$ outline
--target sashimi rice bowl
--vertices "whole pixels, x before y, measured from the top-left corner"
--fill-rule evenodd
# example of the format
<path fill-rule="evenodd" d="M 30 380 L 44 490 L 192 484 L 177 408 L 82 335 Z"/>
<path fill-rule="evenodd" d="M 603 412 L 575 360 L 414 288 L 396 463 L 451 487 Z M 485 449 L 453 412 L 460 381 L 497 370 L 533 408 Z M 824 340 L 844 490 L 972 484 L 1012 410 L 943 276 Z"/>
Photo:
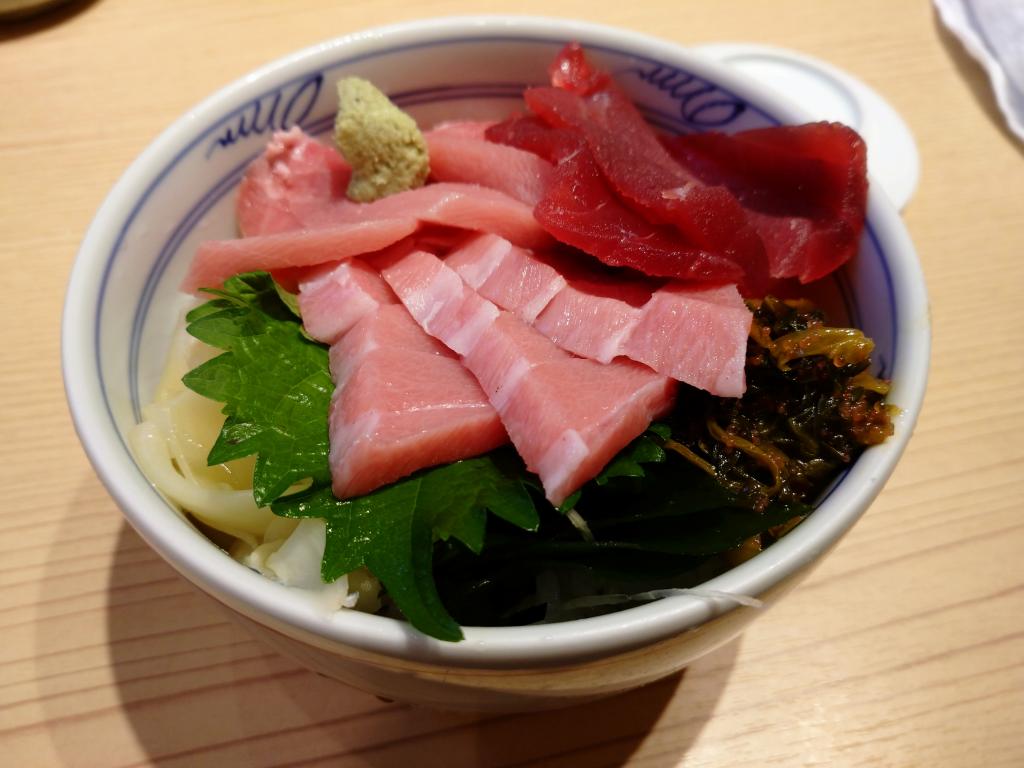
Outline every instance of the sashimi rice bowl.
<path fill-rule="evenodd" d="M 500 16 L 405 24 L 340 38 L 269 65 L 206 100 L 155 140 L 110 193 L 83 242 L 68 288 L 63 341 L 65 384 L 76 427 L 97 471 L 133 526 L 174 568 L 226 606 L 264 641 L 312 669 L 386 697 L 449 707 L 503 709 L 551 706 L 626 690 L 672 673 L 732 637 L 801 577 L 863 513 L 895 466 L 921 406 L 929 355 L 924 283 L 908 236 L 890 205 L 869 187 L 864 140 L 840 124 L 808 123 L 780 99 L 668 42 L 578 22 Z"/>

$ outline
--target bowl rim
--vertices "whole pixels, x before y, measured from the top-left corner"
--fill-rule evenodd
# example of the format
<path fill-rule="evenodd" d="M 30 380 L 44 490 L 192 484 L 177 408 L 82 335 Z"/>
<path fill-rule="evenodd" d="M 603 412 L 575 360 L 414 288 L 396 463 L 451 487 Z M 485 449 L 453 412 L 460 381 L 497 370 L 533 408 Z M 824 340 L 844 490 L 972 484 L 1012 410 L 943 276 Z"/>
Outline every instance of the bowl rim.
<path fill-rule="evenodd" d="M 627 651 L 664 640 L 732 610 L 749 610 L 724 597 L 675 596 L 601 616 L 551 624 L 510 627 L 464 627 L 465 640 L 455 644 L 423 636 L 404 621 L 351 611 L 326 614 L 295 598 L 294 592 L 239 564 L 214 547 L 194 547 L 196 531 L 178 515 L 168 514 L 167 502 L 155 491 L 131 457 L 109 411 L 97 406 L 105 402 L 96 355 L 94 328 L 80 318 L 93 317 L 102 295 L 101 268 L 125 214 L 171 155 L 180 150 L 194 130 L 224 112 L 224 104 L 243 103 L 260 84 L 285 80 L 298 69 L 328 62 L 344 50 L 353 54 L 453 37 L 542 39 L 560 43 L 568 40 L 640 52 L 649 58 L 680 66 L 732 91 L 749 103 L 766 106 L 772 116 L 788 123 L 805 121 L 801 111 L 770 90 L 675 43 L 637 32 L 582 21 L 532 16 L 458 16 L 410 21 L 346 34 L 286 55 L 256 69 L 212 94 L 172 123 L 133 162 L 113 187 L 86 232 L 70 274 L 62 320 L 62 363 L 65 391 L 76 431 L 97 474 L 136 531 L 182 575 L 236 611 L 272 629 L 323 648 L 339 651 L 339 644 L 358 652 L 414 662 L 478 668 L 565 664 Z M 703 584 L 706 589 L 755 597 L 814 562 L 856 522 L 879 492 L 909 440 L 923 401 L 929 362 L 930 336 L 927 295 L 922 271 L 907 231 L 894 208 L 874 184 L 869 194 L 868 221 L 880 243 L 880 252 L 893 280 L 897 326 L 902 338 L 891 366 L 901 374 L 894 382 L 893 399 L 901 408 L 893 438 L 866 451 L 850 469 L 852 482 L 842 483 L 798 528 L 756 557 Z"/>

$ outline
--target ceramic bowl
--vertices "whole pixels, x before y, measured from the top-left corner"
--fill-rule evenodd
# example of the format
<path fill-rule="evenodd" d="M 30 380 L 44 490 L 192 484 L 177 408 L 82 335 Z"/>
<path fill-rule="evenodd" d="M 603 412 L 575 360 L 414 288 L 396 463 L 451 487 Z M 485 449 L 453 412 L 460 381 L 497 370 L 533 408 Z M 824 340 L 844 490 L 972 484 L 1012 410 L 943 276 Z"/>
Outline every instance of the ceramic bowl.
<path fill-rule="evenodd" d="M 671 674 L 734 636 L 764 611 L 716 598 L 678 596 L 607 615 L 556 624 L 500 628 L 467 628 L 462 643 L 427 639 L 399 620 L 348 611 L 326 614 L 227 556 L 197 531 L 147 481 L 126 445 L 126 431 L 136 423 L 161 371 L 181 298 L 176 289 L 196 247 L 203 239 L 234 236 L 233 191 L 248 163 L 259 154 L 272 131 L 298 124 L 312 134 L 327 134 L 335 112 L 333 81 L 353 73 L 373 81 L 425 126 L 450 118 L 497 118 L 517 108 L 525 86 L 545 82 L 547 64 L 566 41 L 579 40 L 602 69 L 610 70 L 656 128 L 670 132 L 741 129 L 804 121 L 799 112 L 762 87 L 674 44 L 627 31 L 572 21 L 514 17 L 474 17 L 413 22 L 344 36 L 285 57 L 250 74 L 200 103 L 160 135 L 127 170 L 101 206 L 84 239 L 70 278 L 63 322 L 63 362 L 67 396 L 80 438 L 96 470 L 132 526 L 174 569 L 224 605 L 267 643 L 317 671 L 384 697 L 451 708 L 521 709 L 560 705 L 626 690 Z M 858 257 L 825 285 L 826 301 L 876 340 L 879 373 L 894 380 L 891 401 L 901 409 L 892 439 L 867 451 L 834 485 L 808 520 L 766 551 L 704 585 L 706 589 L 758 597 L 768 605 L 805 574 L 863 514 L 892 471 L 909 438 L 922 400 L 928 364 L 929 327 L 925 288 L 913 247 L 898 215 L 879 194 L 870 195 L 867 226 Z"/>

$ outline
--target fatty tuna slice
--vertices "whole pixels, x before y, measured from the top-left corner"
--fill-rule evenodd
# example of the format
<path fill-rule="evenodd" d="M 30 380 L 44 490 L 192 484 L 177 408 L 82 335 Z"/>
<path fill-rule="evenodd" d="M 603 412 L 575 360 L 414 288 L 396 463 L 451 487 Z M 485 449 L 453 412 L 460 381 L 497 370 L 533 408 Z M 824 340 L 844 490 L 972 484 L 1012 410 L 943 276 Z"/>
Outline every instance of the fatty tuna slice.
<path fill-rule="evenodd" d="M 547 498 L 556 506 L 597 473 L 617 452 L 646 429 L 651 420 L 671 408 L 676 383 L 639 364 L 626 361 L 604 364 L 571 356 L 508 312 L 500 312 L 463 282 L 452 269 L 431 254 L 416 252 L 383 269 L 383 276 L 422 327 L 463 356 L 463 362 L 480 383 L 529 469 L 539 475 Z M 473 331 L 468 333 L 460 320 L 472 319 Z"/>
<path fill-rule="evenodd" d="M 639 322 L 633 327 L 623 341 L 622 352 L 631 359 L 641 362 L 662 373 L 721 397 L 741 397 L 745 390 L 745 367 L 747 343 L 753 315 L 743 301 L 734 285 L 708 288 L 671 284 L 656 291 L 640 312 Z"/>
<path fill-rule="evenodd" d="M 321 214 L 324 208 L 344 200 L 352 169 L 336 150 L 310 137 L 297 126 L 288 131 L 275 132 L 262 155 L 249 166 L 240 185 L 236 205 L 236 217 L 242 236 L 266 235 L 303 228 L 305 222 Z"/>
<path fill-rule="evenodd" d="M 494 122 L 486 121 L 456 120 L 452 121 L 444 121 L 435 125 L 428 134 L 441 134 L 470 139 L 484 140 L 488 129 L 493 126 Z"/>
<path fill-rule="evenodd" d="M 564 259 L 546 261 L 520 248 L 517 259 L 509 259 L 513 246 L 492 236 L 482 236 L 448 256 L 444 263 L 455 269 L 469 285 L 502 309 L 512 311 L 565 351 L 605 363 L 622 356 L 641 362 L 660 373 L 721 396 L 738 397 L 744 392 L 745 353 L 752 315 L 733 285 L 713 288 L 673 283 L 660 287 L 651 283 L 592 271 Z M 516 277 L 541 268 L 558 276 L 556 291 L 540 294 L 545 304 L 540 314 L 533 319 L 517 311 Z M 506 290 L 492 284 L 494 274 L 506 274 L 514 289 Z M 564 276 L 555 271 L 553 264 L 564 270 Z"/>
<path fill-rule="evenodd" d="M 509 440 L 498 416 L 474 378 L 448 349 L 424 333 L 400 304 L 384 305 L 363 318 L 331 348 L 331 370 L 337 384 L 329 417 L 332 488 L 340 499 L 362 495 L 424 468 L 484 454 Z"/>
<path fill-rule="evenodd" d="M 476 184 L 503 192 L 532 208 L 542 197 L 553 170 L 551 164 L 534 154 L 509 146 L 489 142 L 482 138 L 472 138 L 443 131 L 424 134 L 429 153 L 431 178 L 440 182 L 460 182 Z"/>
<path fill-rule="evenodd" d="M 413 218 L 385 218 L 373 220 L 350 222 L 324 229 L 306 230 L 230 240 L 207 241 L 200 245 L 181 286 L 181 291 L 194 292 L 203 287 L 218 287 L 229 277 L 249 271 L 313 266 L 374 252 L 391 245 L 415 232 L 419 223 Z"/>
<path fill-rule="evenodd" d="M 378 272 L 360 259 L 354 258 L 348 261 L 317 270 L 299 283 L 298 303 L 304 327 L 308 334 L 321 343 L 333 344 L 367 314 L 372 314 L 382 305 L 398 303 L 393 293 L 381 279 Z"/>
<path fill-rule="evenodd" d="M 574 281 L 567 284 L 552 300 L 536 320 L 535 327 L 561 348 L 581 356 L 607 363 L 624 354 L 624 342 L 641 320 L 642 310 L 618 297 L 588 291 L 586 285 Z"/>
<path fill-rule="evenodd" d="M 485 234 L 475 238 L 446 257 L 445 263 L 457 272 L 462 279 L 482 296 L 531 325 L 548 304 L 566 285 L 565 279 L 554 267 L 497 235 Z"/>
<path fill-rule="evenodd" d="M 333 214 L 341 220 L 352 218 L 362 220 L 412 217 L 423 223 L 437 224 L 469 230 L 493 232 L 523 247 L 538 247 L 550 243 L 550 237 L 534 219 L 532 207 L 500 191 L 473 184 L 450 182 L 441 182 L 388 196 L 369 204 L 348 203 Z M 308 226 L 331 225 L 331 219 L 309 221 Z"/>

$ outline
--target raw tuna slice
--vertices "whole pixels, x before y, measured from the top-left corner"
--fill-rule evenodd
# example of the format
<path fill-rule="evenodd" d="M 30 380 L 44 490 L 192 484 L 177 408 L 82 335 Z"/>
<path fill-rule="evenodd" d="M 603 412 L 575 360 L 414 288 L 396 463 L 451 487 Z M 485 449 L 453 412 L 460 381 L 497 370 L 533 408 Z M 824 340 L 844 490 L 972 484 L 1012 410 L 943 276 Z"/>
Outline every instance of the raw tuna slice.
<path fill-rule="evenodd" d="M 238 225 L 242 236 L 265 235 L 303 228 L 305 222 L 321 213 L 324 208 L 344 199 L 352 169 L 336 150 L 313 139 L 296 126 L 286 132 L 274 133 L 263 154 L 250 165 L 240 185 L 236 207 Z"/>
<path fill-rule="evenodd" d="M 484 140 L 487 130 L 495 123 L 487 121 L 480 121 L 456 120 L 454 121 L 445 121 L 438 124 L 433 127 L 430 132 L 432 134 L 442 134 L 470 139 Z"/>
<path fill-rule="evenodd" d="M 529 468 L 540 476 L 546 497 L 556 506 L 597 473 L 611 458 L 648 426 L 651 420 L 671 408 L 676 383 L 634 362 L 618 362 L 607 365 L 571 356 L 508 312 L 501 312 L 465 284 L 452 269 L 430 254 L 415 252 L 383 270 L 384 277 L 423 328 L 462 355 L 466 367 L 473 372 L 499 414 L 512 441 Z M 466 333 L 465 318 L 475 320 L 473 333 Z"/>
<path fill-rule="evenodd" d="M 534 154 L 512 147 L 486 141 L 482 138 L 475 139 L 443 132 L 430 132 L 425 135 L 429 153 L 431 178 L 443 182 L 466 182 L 501 191 L 531 207 L 539 201 L 553 170 L 551 164 Z"/>
<path fill-rule="evenodd" d="M 706 183 L 727 185 L 748 210 L 748 216 L 764 242 L 773 278 L 798 277 L 803 283 L 820 278 L 852 257 L 857 249 L 864 222 L 867 194 L 865 143 L 854 130 L 836 123 L 818 123 L 753 130 L 731 135 L 712 133 L 674 137 L 664 141 L 671 154 Z"/>
<path fill-rule="evenodd" d="M 533 217 L 532 208 L 502 192 L 477 185 L 452 182 L 442 182 L 391 195 L 369 204 L 349 203 L 339 207 L 330 217 L 311 221 L 306 224 L 311 227 L 328 226 L 334 221 L 385 219 L 412 217 L 422 222 L 478 231 L 494 232 L 522 247 L 539 247 L 550 243 L 550 238 Z"/>
<path fill-rule="evenodd" d="M 609 295 L 607 291 L 591 292 L 584 283 L 572 281 L 553 299 L 537 319 L 535 327 L 561 348 L 581 356 L 607 363 L 625 354 L 624 344 L 634 327 L 641 321 L 642 310 L 617 296 Z"/>
<path fill-rule="evenodd" d="M 706 288 L 673 284 L 657 290 L 641 310 L 639 322 L 629 331 L 622 344 L 622 353 L 634 360 L 644 363 L 659 372 L 722 397 L 741 397 L 745 390 L 745 360 L 752 315 L 734 285 Z"/>
<path fill-rule="evenodd" d="M 450 254 L 444 263 L 457 271 L 465 282 L 502 309 L 511 311 L 561 348 L 579 356 L 607 363 L 621 355 L 643 363 L 660 373 L 721 396 L 738 397 L 743 393 L 745 355 L 752 316 L 734 286 L 709 288 L 675 283 L 665 286 L 592 271 L 564 259 L 543 260 L 492 236 L 480 236 L 463 248 Z M 518 275 L 527 276 L 539 268 L 555 276 L 544 283 L 547 291 L 530 293 L 546 303 L 536 318 L 516 310 L 520 300 Z M 494 279 L 505 274 L 512 288 Z M 518 250 L 517 259 L 508 255 Z"/>
<path fill-rule="evenodd" d="M 539 314 L 566 284 L 564 277 L 553 267 L 532 254 L 495 235 L 485 234 L 475 238 L 463 247 L 453 251 L 444 262 L 459 274 L 461 278 L 482 296 L 531 325 Z"/>
<path fill-rule="evenodd" d="M 184 292 L 193 292 L 203 287 L 218 287 L 230 276 L 250 271 L 312 266 L 338 261 L 376 251 L 391 245 L 408 236 L 418 228 L 415 218 L 402 218 L 384 218 L 344 223 L 327 229 L 305 230 L 231 240 L 207 241 L 200 245 L 181 287 Z"/>
<path fill-rule="evenodd" d="M 393 293 L 381 279 L 378 272 L 360 259 L 353 259 L 318 270 L 299 283 L 298 303 L 305 329 L 314 339 L 327 344 L 333 344 L 345 333 L 366 315 L 374 313 L 381 305 L 398 303 Z"/>
<path fill-rule="evenodd" d="M 684 242 L 674 228 L 650 223 L 619 201 L 601 174 L 588 149 L 584 148 L 556 167 L 553 181 L 534 213 L 541 225 L 557 239 L 586 252 L 609 266 L 630 267 L 648 275 L 717 283 L 735 283 L 744 275 L 742 268 L 727 258 Z"/>
<path fill-rule="evenodd" d="M 329 416 L 333 492 L 340 498 L 357 497 L 420 469 L 486 453 L 508 441 L 500 419 L 476 381 L 455 356 L 423 332 L 401 305 L 388 305 L 365 317 L 331 349 L 331 362 L 338 384 Z"/>
<path fill-rule="evenodd" d="M 557 88 L 529 89 L 525 95 L 527 103 L 534 112 L 553 125 L 578 131 L 584 138 L 602 174 L 617 194 L 650 221 L 675 227 L 691 247 L 720 256 L 740 266 L 752 285 L 760 285 L 767 276 L 764 248 L 757 234 L 748 222 L 744 210 L 732 193 L 723 187 L 709 186 L 678 164 L 660 143 L 657 137 L 625 94 L 611 84 L 588 97 Z"/>
<path fill-rule="evenodd" d="M 538 155 L 556 165 L 578 151 L 584 142 L 579 133 L 560 128 L 552 127 L 535 115 L 516 115 L 492 126 L 486 130 L 486 138 L 490 141 L 515 147 Z"/>

